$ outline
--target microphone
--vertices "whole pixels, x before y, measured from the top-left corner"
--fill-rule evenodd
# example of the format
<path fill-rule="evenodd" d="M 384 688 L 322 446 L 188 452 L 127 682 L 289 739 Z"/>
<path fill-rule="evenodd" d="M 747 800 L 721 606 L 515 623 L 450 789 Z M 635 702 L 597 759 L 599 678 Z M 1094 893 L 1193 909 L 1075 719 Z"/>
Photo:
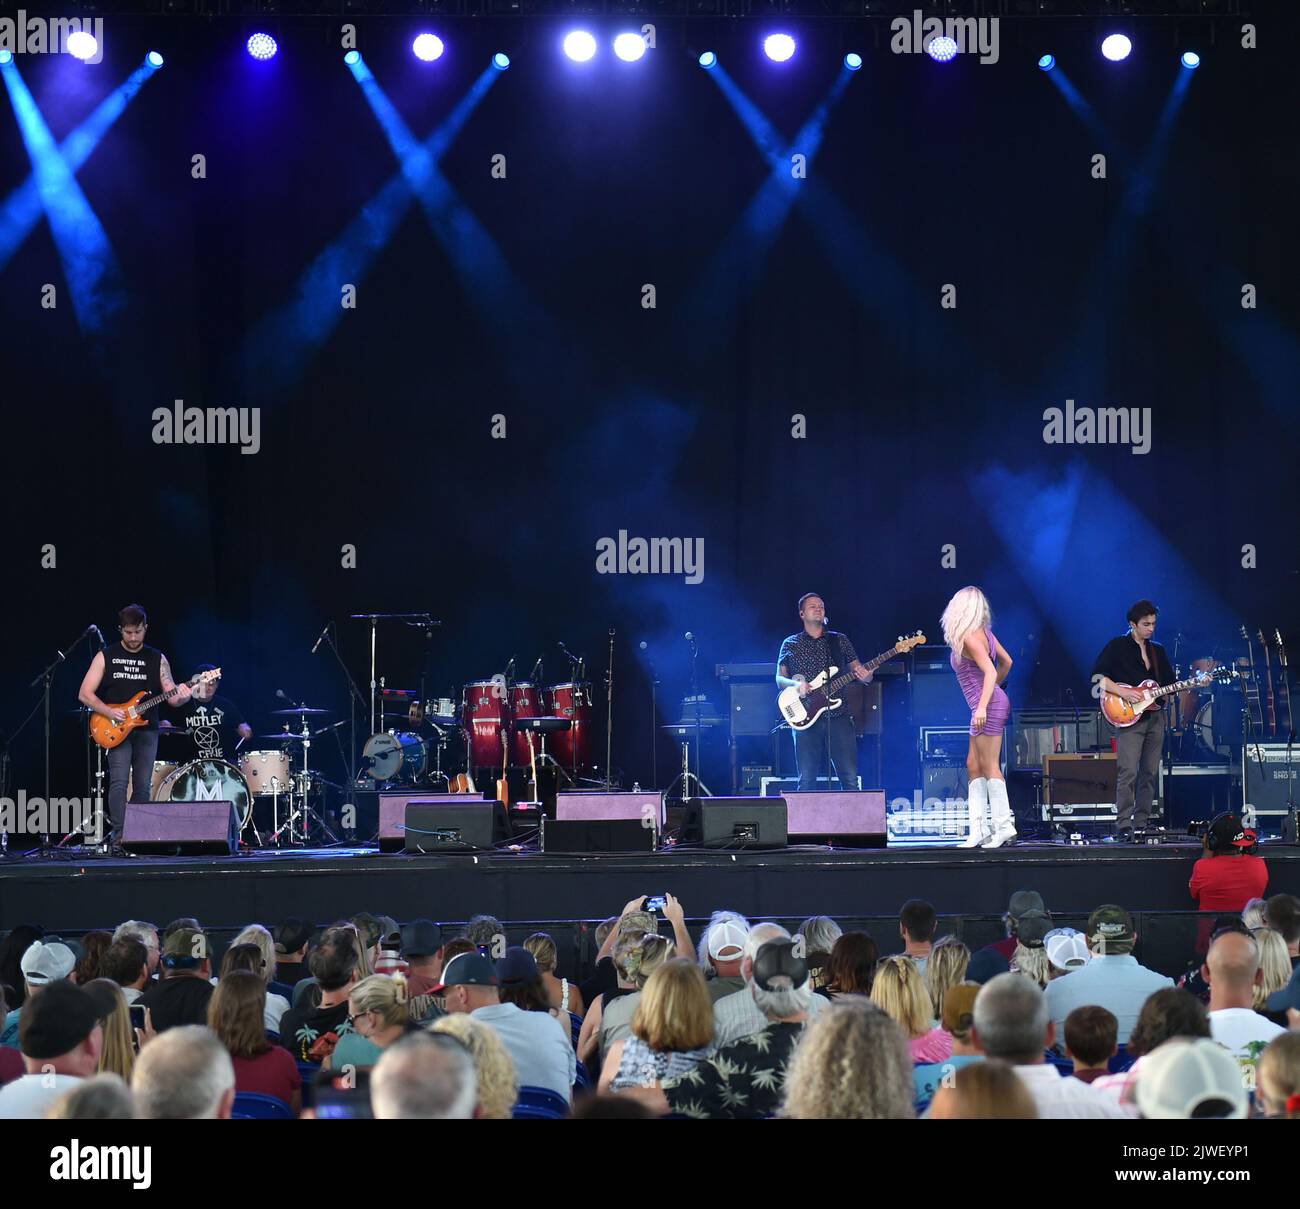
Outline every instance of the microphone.
<path fill-rule="evenodd" d="M 691 631 L 687 631 L 684 636 L 687 641 L 694 643 L 695 641 L 695 637 Z"/>
<path fill-rule="evenodd" d="M 96 624 L 92 623 L 87 629 L 86 634 L 93 633 L 99 641 L 101 648 L 106 648 L 107 644 L 99 628 Z"/>
<path fill-rule="evenodd" d="M 543 659 L 540 655 L 530 674 L 530 680 L 535 682 L 539 680 L 539 675 L 543 663 Z"/>
<path fill-rule="evenodd" d="M 644 651 L 648 649 L 648 644 L 645 640 L 641 640 L 638 645 L 640 650 Z"/>
<path fill-rule="evenodd" d="M 323 641 L 325 640 L 332 622 L 327 622 L 320 635 L 311 649 L 310 653 L 314 655 Z"/>
<path fill-rule="evenodd" d="M 293 706 L 298 707 L 300 703 L 286 694 L 282 689 L 277 689 L 275 694 L 277 698 L 288 702 Z"/>

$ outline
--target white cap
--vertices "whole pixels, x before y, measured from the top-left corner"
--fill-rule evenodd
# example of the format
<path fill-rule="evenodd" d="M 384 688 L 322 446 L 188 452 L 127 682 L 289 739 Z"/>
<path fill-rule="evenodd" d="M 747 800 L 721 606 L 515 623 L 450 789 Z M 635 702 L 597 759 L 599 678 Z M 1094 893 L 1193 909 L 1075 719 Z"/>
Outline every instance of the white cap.
<path fill-rule="evenodd" d="M 1050 963 L 1058 969 L 1069 971 L 1083 967 L 1090 961 L 1091 955 L 1086 939 L 1083 934 L 1073 929 L 1061 928 L 1049 932 L 1044 939 L 1044 946 Z"/>
<path fill-rule="evenodd" d="M 748 930 L 735 920 L 723 919 L 710 929 L 707 948 L 708 956 L 715 961 L 727 962 L 739 960 L 743 954 L 748 935 Z"/>
<path fill-rule="evenodd" d="M 1184 1120 L 1199 1116 L 1234 1119 L 1247 1118 L 1249 1101 L 1246 1086 L 1246 1071 L 1228 1050 L 1209 1038 L 1174 1038 L 1162 1044 L 1143 1059 L 1137 1075 L 1136 1100 L 1142 1116 L 1151 1119 Z"/>
<path fill-rule="evenodd" d="M 26 981 L 34 987 L 69 978 L 75 968 L 76 960 L 74 953 L 68 946 L 57 942 L 46 944 L 36 940 L 24 952 L 20 962 L 20 967 Z"/>

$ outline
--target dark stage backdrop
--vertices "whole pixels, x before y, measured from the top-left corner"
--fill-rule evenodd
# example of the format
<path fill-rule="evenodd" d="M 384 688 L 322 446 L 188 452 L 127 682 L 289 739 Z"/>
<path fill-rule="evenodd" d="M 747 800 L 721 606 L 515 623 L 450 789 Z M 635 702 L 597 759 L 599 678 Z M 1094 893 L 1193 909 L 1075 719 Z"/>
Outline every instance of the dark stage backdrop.
<path fill-rule="evenodd" d="M 156 45 L 167 56 L 78 170 L 72 232 L 39 221 L 0 267 L 6 501 L 0 725 L 12 734 L 40 699 L 28 681 L 93 620 L 112 637 L 117 608 L 139 600 L 178 672 L 210 659 L 227 669 L 223 687 L 264 730 L 276 689 L 346 713 L 344 676 L 315 635 L 335 618 L 344 659 L 365 690 L 368 632 L 349 612 L 427 610 L 444 622 L 429 641 L 416 629 L 383 630 L 380 671 L 391 684 L 457 696 L 460 684 L 544 657 L 547 680 L 568 679 L 557 641 L 584 655 L 598 687 L 615 631 L 615 764 L 643 784 L 667 782 L 674 762 L 661 741 L 658 776 L 650 768 L 649 660 L 658 668 L 661 722 L 674 717 L 689 681 L 688 629 L 698 636 L 701 687 L 722 703 L 716 663 L 773 660 L 803 591 L 817 590 L 865 658 L 918 626 L 939 642 L 938 614 L 957 587 L 981 584 L 1016 667 L 1008 688 L 1017 706 L 1086 698 L 1092 657 L 1142 595 L 1161 605 L 1161 638 L 1184 634 L 1180 657 L 1233 656 L 1238 625 L 1279 627 L 1296 640 L 1297 283 L 1295 17 L 1261 18 L 1254 51 L 1227 20 L 1180 97 L 1174 24 L 1151 21 L 1127 64 L 1102 61 L 1092 25 L 1004 23 L 1000 61 L 935 64 L 833 23 L 796 23 L 798 55 L 779 67 L 758 52 L 759 24 L 659 23 L 656 48 L 640 63 L 567 63 L 547 22 L 449 23 L 445 58 L 426 66 L 410 55 L 408 22 L 370 20 L 358 26 L 370 80 L 363 89 L 343 62 L 336 21 L 281 22 L 276 60 L 251 62 L 237 21 L 110 19 L 101 65 L 28 54 L 16 65 L 53 140 L 64 141 Z M 186 406 L 259 408 L 260 448 L 156 443 L 153 411 Z M 703 543 L 703 576 L 600 573 L 597 543 L 620 534 Z M 1074 407 L 1137 409 L 1141 445 L 1049 443 L 1045 411 Z M 54 696 L 57 791 L 83 791 L 74 694 L 91 652 L 83 644 L 58 672 Z M 33 167 L 10 90 L 0 114 L 0 199 L 23 187 Z M 10 790 L 41 788 L 40 715 L 13 739 Z M 1047 32 L 1079 105 L 1034 64 Z M 887 743 L 912 746 L 900 718 L 885 718 Z M 845 81 L 839 59 L 857 46 L 866 65 Z M 695 65 L 706 46 L 718 51 L 725 77 Z M 515 60 L 504 74 L 486 67 L 498 48 Z"/>

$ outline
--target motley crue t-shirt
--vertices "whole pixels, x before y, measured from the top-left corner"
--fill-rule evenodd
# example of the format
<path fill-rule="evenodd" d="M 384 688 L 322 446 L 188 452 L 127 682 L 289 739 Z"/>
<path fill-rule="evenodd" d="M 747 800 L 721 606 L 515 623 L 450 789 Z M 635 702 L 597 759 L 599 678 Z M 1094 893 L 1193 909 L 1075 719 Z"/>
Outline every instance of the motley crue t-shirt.
<path fill-rule="evenodd" d="M 233 762 L 239 737 L 237 728 L 246 721 L 239 708 L 230 698 L 217 694 L 206 702 L 192 698 L 178 708 L 168 708 L 168 717 L 174 726 L 187 730 L 194 745 L 194 760 L 221 759 Z"/>

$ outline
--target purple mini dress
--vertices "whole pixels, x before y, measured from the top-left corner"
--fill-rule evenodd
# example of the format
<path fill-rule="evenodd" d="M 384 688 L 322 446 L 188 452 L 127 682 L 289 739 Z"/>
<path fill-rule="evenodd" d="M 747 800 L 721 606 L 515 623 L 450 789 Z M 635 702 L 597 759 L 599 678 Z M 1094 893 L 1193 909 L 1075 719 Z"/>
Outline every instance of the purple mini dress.
<path fill-rule="evenodd" d="M 975 660 L 952 653 L 950 657 L 950 664 L 956 675 L 969 709 L 973 712 L 978 705 L 983 687 L 983 673 Z M 983 727 L 978 730 L 972 725 L 970 731 L 971 735 L 1001 735 L 1010 716 L 1011 710 L 1009 698 L 1001 687 L 997 685 L 988 706 L 986 721 Z M 996 640 L 991 630 L 987 628 L 984 633 L 989 645 L 990 658 L 996 663 Z"/>

